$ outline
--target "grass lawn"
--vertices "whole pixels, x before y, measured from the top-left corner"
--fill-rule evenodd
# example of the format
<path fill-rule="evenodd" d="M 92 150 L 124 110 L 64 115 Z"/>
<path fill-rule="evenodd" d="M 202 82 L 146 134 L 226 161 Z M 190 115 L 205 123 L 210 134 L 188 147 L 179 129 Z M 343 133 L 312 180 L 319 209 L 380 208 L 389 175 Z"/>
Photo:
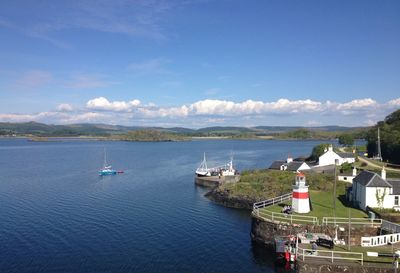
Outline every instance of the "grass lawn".
<path fill-rule="evenodd" d="M 393 258 L 391 257 L 371 257 L 367 256 L 367 252 L 389 253 L 393 253 L 391 252 L 399 250 L 400 245 L 396 244 L 393 247 L 389 245 L 387 246 L 371 247 L 351 246 L 350 251 L 352 252 L 356 252 L 363 253 L 363 256 L 364 262 L 385 263 L 391 264 L 393 262 Z M 336 251 L 348 251 L 348 246 L 344 245 L 336 245 L 334 249 Z"/>
<path fill-rule="evenodd" d="M 333 195 L 331 192 L 323 191 L 315 191 L 311 190 L 310 194 L 312 205 L 312 211 L 307 214 L 299 214 L 299 215 L 319 217 L 317 218 L 320 220 L 324 217 L 343 217 L 348 218 L 349 212 L 349 208 L 350 208 L 350 212 L 351 218 L 365 218 L 369 216 L 363 211 L 359 209 L 350 207 L 347 206 L 344 196 L 345 190 L 344 186 L 338 184 L 337 191 L 338 196 L 336 200 L 336 212 L 334 211 L 333 206 Z M 267 210 L 274 212 L 281 212 L 282 208 L 285 204 L 285 203 L 280 204 L 265 208 Z M 292 201 L 288 200 L 285 205 L 290 205 Z"/>

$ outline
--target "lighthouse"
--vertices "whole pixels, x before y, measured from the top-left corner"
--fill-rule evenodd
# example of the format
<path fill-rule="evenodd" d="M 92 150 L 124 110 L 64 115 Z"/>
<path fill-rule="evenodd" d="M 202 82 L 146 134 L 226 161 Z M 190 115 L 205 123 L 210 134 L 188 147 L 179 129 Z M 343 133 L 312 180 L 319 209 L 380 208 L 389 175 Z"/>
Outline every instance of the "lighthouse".
<path fill-rule="evenodd" d="M 308 213 L 310 212 L 310 208 L 309 197 L 308 187 L 306 184 L 306 179 L 304 174 L 302 173 L 297 173 L 295 183 L 293 186 L 292 205 L 292 210 L 297 213 Z"/>

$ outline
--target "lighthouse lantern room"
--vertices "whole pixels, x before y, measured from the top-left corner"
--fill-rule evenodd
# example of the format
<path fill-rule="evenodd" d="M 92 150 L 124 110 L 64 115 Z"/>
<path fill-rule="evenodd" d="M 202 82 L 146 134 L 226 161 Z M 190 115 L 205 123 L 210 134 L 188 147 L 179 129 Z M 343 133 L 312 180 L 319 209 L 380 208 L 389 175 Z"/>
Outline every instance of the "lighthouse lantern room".
<path fill-rule="evenodd" d="M 297 213 L 309 213 L 310 211 L 310 205 L 308 187 L 306 184 L 306 179 L 304 174 L 300 172 L 301 173 L 297 173 L 295 183 L 293 186 L 292 205 L 292 210 Z"/>

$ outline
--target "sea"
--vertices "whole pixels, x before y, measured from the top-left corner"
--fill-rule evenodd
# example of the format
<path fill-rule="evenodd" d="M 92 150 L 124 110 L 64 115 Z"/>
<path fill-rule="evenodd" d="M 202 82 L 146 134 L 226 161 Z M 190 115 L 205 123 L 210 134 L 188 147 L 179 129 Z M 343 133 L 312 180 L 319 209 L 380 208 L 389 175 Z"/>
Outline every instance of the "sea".
<path fill-rule="evenodd" d="M 60 139 L 54 142 L 34 142 L 15 139 L 0 139 L 0 272 L 224 272 L 277 272 L 272 253 L 259 246 L 253 244 L 250 238 L 251 220 L 250 211 L 227 208 L 211 202 L 204 195 L 208 189 L 194 185 L 194 172 L 206 153 L 208 166 L 224 164 L 233 156 L 235 168 L 241 170 L 266 168 L 275 160 L 309 155 L 313 147 L 322 141 L 234 140 L 197 140 L 181 142 L 116 142 Z M 103 165 L 105 149 L 108 163 L 125 173 L 101 178 L 97 172 Z"/>

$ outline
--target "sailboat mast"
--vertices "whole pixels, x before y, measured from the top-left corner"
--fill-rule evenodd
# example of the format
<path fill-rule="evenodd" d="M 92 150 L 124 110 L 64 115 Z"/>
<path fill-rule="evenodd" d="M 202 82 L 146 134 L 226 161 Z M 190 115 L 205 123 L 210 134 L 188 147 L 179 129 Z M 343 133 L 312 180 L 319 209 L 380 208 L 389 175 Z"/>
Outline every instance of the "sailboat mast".
<path fill-rule="evenodd" d="M 205 152 L 204 153 L 204 157 L 203 161 L 205 169 L 206 170 L 208 170 L 206 159 Z"/>
<path fill-rule="evenodd" d="M 103 162 L 104 165 L 102 166 L 106 167 L 107 166 L 106 157 L 106 151 L 104 147 L 104 164 Z"/>

